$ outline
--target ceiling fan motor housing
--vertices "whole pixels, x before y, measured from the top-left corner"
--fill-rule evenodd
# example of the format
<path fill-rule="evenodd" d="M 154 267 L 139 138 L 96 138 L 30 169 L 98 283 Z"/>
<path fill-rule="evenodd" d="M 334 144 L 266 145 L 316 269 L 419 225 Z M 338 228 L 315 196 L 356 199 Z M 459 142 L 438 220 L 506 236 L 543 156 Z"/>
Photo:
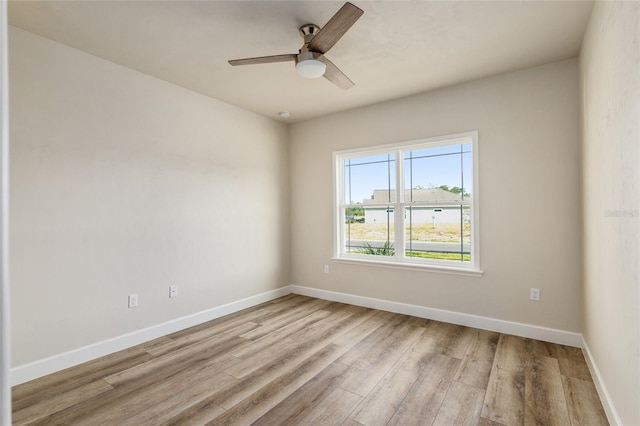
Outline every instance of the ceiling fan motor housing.
<path fill-rule="evenodd" d="M 296 64 L 303 61 L 310 60 L 314 60 L 323 61 L 324 57 L 321 53 L 315 52 L 308 50 L 307 46 L 305 45 L 300 49 L 299 53 L 296 57 Z"/>
<path fill-rule="evenodd" d="M 305 24 L 299 28 L 299 33 L 304 39 L 304 44 L 295 59 L 296 69 L 299 75 L 306 78 L 314 78 L 321 77 L 324 73 L 326 69 L 326 65 L 322 53 L 312 51 L 307 48 L 310 42 L 320 30 L 320 27 L 314 24 Z"/>

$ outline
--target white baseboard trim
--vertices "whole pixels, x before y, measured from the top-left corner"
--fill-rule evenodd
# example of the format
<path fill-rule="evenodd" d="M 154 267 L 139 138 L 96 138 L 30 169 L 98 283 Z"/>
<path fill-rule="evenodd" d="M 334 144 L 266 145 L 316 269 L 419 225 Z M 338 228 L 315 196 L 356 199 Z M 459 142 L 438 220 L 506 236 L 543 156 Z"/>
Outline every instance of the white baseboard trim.
<path fill-rule="evenodd" d="M 290 286 L 292 293 L 344 303 L 408 315 L 476 328 L 524 337 L 575 347 L 582 347 L 582 335 L 578 333 L 514 322 L 451 311 L 367 297 L 301 286 L 294 285 Z"/>
<path fill-rule="evenodd" d="M 73 350 L 17 367 L 11 369 L 11 385 L 14 386 L 60 370 L 80 364 L 148 341 L 163 336 L 257 305 L 291 293 L 290 285 L 252 296 L 233 302 L 143 329 Z"/>
<path fill-rule="evenodd" d="M 576 347 L 584 347 L 581 334 L 526 324 L 409 304 L 301 286 L 292 285 L 283 287 L 163 323 L 40 360 L 12 368 L 11 373 L 11 382 L 13 386 L 128 348 L 162 336 L 194 326 L 292 293 L 328 300 L 440 321 L 509 334 Z"/>
<path fill-rule="evenodd" d="M 582 350 L 588 367 L 592 377 L 599 397 L 601 401 L 610 425 L 618 425 L 622 426 L 623 424 L 604 383 L 602 376 L 593 357 L 586 340 L 582 336 Z"/>

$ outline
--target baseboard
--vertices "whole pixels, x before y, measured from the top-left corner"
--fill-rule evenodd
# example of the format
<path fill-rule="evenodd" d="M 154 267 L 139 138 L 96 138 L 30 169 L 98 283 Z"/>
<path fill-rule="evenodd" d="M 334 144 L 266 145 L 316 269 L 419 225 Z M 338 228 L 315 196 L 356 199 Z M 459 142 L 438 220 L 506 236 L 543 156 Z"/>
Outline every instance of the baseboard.
<path fill-rule="evenodd" d="M 93 344 L 11 369 L 11 385 L 14 386 L 60 370 L 80 364 L 148 341 L 178 331 L 275 299 L 291 293 L 290 286 L 280 288 L 249 297 L 193 314 Z"/>
<path fill-rule="evenodd" d="M 575 347 L 582 347 L 582 334 L 572 332 L 491 318 L 451 311 L 438 309 L 367 297 L 301 286 L 293 285 L 289 287 L 292 293 L 344 303 L 366 307 L 440 321 L 460 325 L 508 334 Z"/>
<path fill-rule="evenodd" d="M 599 397 L 604 409 L 610 425 L 623 425 L 623 424 L 616 409 L 604 383 L 603 379 L 586 341 L 582 338 L 582 348 L 584 356 L 594 382 Z"/>
<path fill-rule="evenodd" d="M 576 347 L 583 347 L 582 335 L 576 333 L 462 313 L 343 293 L 324 290 L 301 286 L 291 285 L 263 293 L 130 333 L 27 364 L 16 367 L 11 370 L 11 382 L 13 386 L 131 347 L 159 337 L 257 305 L 291 293 L 392 312 L 509 334 Z"/>

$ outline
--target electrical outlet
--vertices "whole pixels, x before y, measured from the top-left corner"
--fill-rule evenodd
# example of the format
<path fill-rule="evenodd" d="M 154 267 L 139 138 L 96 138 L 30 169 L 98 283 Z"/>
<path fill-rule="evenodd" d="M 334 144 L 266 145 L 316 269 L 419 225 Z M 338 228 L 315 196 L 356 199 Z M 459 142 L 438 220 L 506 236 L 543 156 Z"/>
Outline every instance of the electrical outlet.
<path fill-rule="evenodd" d="M 178 293 L 178 290 L 177 285 L 171 285 L 173 286 L 169 286 L 169 298 L 172 298 L 177 297 Z"/>
<path fill-rule="evenodd" d="M 138 294 L 132 294 L 128 296 L 128 306 L 129 308 L 133 308 L 138 306 Z"/>
<path fill-rule="evenodd" d="M 540 289 L 536 288 L 530 288 L 530 300 L 537 301 L 541 300 L 540 299 Z"/>
<path fill-rule="evenodd" d="M 329 265 L 324 265 L 324 273 L 327 274 L 329 273 Z"/>

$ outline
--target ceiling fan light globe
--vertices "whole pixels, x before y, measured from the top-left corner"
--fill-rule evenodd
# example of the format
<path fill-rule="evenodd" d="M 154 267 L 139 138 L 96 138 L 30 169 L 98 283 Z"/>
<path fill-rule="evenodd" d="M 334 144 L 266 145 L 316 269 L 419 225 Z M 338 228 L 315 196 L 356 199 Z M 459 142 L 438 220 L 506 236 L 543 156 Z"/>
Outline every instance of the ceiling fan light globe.
<path fill-rule="evenodd" d="M 307 60 L 299 61 L 296 65 L 296 70 L 299 75 L 305 78 L 317 78 L 323 76 L 326 70 L 326 64 L 320 60 L 314 59 L 305 59 Z"/>

